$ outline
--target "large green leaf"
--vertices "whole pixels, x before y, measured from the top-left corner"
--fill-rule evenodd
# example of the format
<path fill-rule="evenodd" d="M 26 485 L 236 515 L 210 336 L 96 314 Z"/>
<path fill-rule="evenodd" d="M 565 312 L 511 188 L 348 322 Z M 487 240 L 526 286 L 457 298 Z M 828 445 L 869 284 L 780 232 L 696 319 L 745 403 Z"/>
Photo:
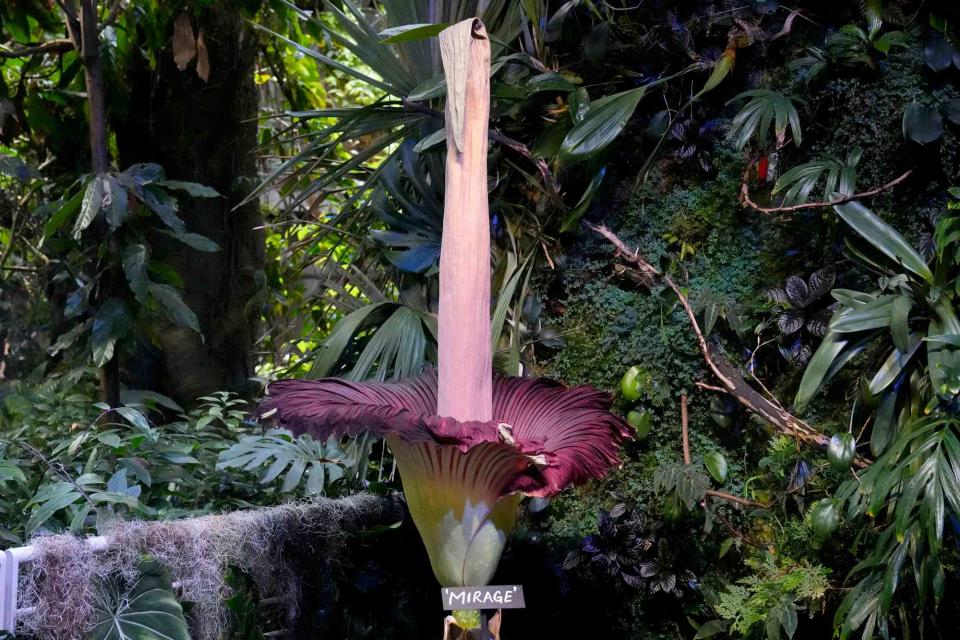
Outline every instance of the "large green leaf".
<path fill-rule="evenodd" d="M 92 223 L 103 207 L 105 186 L 106 177 L 102 176 L 96 176 L 87 183 L 80 208 L 80 213 L 75 223 L 73 231 L 73 235 L 75 239 L 79 239 L 83 231 Z"/>
<path fill-rule="evenodd" d="M 211 198 L 220 196 L 219 192 L 211 187 L 197 183 L 174 180 L 167 180 L 156 183 L 168 189 L 177 190 L 186 192 L 190 196 L 196 198 Z"/>
<path fill-rule="evenodd" d="M 310 48 L 258 24 L 253 23 L 254 27 L 267 33 L 293 47 L 301 53 L 320 62 L 381 90 L 389 94 L 400 94 L 397 88 L 368 75 L 325 55 L 314 49 Z"/>
<path fill-rule="evenodd" d="M 177 233 L 169 230 L 159 229 L 158 231 L 175 239 L 198 251 L 205 252 L 216 252 L 221 250 L 221 247 L 214 241 L 207 237 L 200 234 L 189 232 Z"/>
<path fill-rule="evenodd" d="M 960 335 L 951 334 L 949 335 L 934 335 L 925 337 L 924 341 L 940 344 L 945 344 L 960 348 Z"/>
<path fill-rule="evenodd" d="M 896 296 L 883 296 L 858 308 L 846 308 L 834 315 L 829 324 L 830 329 L 837 333 L 850 333 L 888 327 L 890 326 L 892 304 Z"/>
<path fill-rule="evenodd" d="M 379 379 L 400 378 L 419 373 L 436 343 L 436 323 L 433 317 L 401 304 L 390 302 L 379 302 L 362 307 L 341 319 L 322 347 L 310 371 L 309 377 L 327 377 L 333 375 L 342 375 L 352 380 L 365 380 L 374 370 Z M 350 363 L 350 354 L 356 357 L 348 371 L 342 368 Z M 360 344 L 360 354 L 350 352 Z M 363 331 L 365 340 L 357 338 Z"/>
<path fill-rule="evenodd" d="M 423 81 L 414 88 L 407 97 L 407 100 L 414 102 L 424 101 L 444 95 L 447 91 L 445 76 L 442 74 L 437 74 Z"/>
<path fill-rule="evenodd" d="M 25 529 L 28 535 L 32 534 L 35 530 L 48 521 L 56 513 L 62 509 L 82 499 L 82 494 L 75 489 L 74 485 L 68 482 L 59 482 L 47 485 L 40 489 L 35 496 L 31 499 L 31 503 L 36 507 L 29 517 Z"/>
<path fill-rule="evenodd" d="M 898 394 L 895 389 L 886 392 L 883 396 L 878 409 L 871 434 L 870 446 L 873 455 L 880 455 L 894 438 L 896 430 L 896 409 Z"/>
<path fill-rule="evenodd" d="M 105 196 L 104 200 L 105 204 L 109 199 L 109 206 L 105 208 L 105 217 L 112 231 L 123 225 L 129 214 L 129 195 L 125 186 L 119 179 L 113 176 L 106 176 L 104 184 L 105 190 Z"/>
<path fill-rule="evenodd" d="M 890 315 L 890 322 L 891 336 L 896 351 L 905 352 L 910 348 L 909 331 L 909 315 L 913 307 L 913 301 L 908 295 L 900 295 L 894 301 L 891 306 Z"/>
<path fill-rule="evenodd" d="M 849 339 L 832 331 L 828 332 L 807 365 L 799 387 L 795 401 L 796 405 L 803 405 L 810 401 L 824 383 L 836 359 L 849 343 Z"/>
<path fill-rule="evenodd" d="M 902 122 L 902 129 L 904 137 L 920 144 L 927 144 L 935 141 L 943 135 L 944 129 L 943 120 L 941 114 L 933 108 L 913 101 L 904 111 Z"/>
<path fill-rule="evenodd" d="M 949 395 L 949 391 L 945 386 L 947 375 L 944 367 L 946 358 L 956 351 L 949 348 L 953 345 L 950 337 L 960 335 L 960 322 L 951 302 L 946 296 L 942 296 L 934 305 L 935 317 L 930 317 L 927 334 L 936 337 L 927 344 L 927 372 L 930 378 L 931 387 L 935 393 Z"/>
<path fill-rule="evenodd" d="M 420 140 L 414 147 L 414 151 L 421 153 L 446 141 L 446 128 L 442 127 L 436 131 Z"/>
<path fill-rule="evenodd" d="M 728 472 L 728 466 L 725 457 L 718 451 L 711 451 L 704 455 L 704 463 L 709 473 L 717 482 L 722 484 L 726 480 Z"/>
<path fill-rule="evenodd" d="M 128 334 L 133 324 L 124 302 L 116 298 L 112 298 L 103 304 L 98 311 L 94 319 L 91 335 L 91 346 L 94 365 L 98 367 L 102 367 L 113 358 L 116 342 Z"/>
<path fill-rule="evenodd" d="M 141 575 L 135 584 L 127 591 L 114 582 L 99 585 L 94 604 L 95 622 L 88 635 L 88 640 L 190 640 L 189 629 L 181 606 L 174 595 L 170 577 L 153 562 L 141 563 Z"/>
<path fill-rule="evenodd" d="M 607 147 L 621 132 L 645 93 L 646 87 L 640 87 L 600 99 L 592 103 L 589 110 L 582 120 L 571 129 L 564 139 L 559 154 L 561 161 L 574 162 L 587 159 Z"/>
<path fill-rule="evenodd" d="M 423 24 L 411 24 L 388 28 L 379 33 L 381 44 L 392 44 L 415 41 L 434 37 L 450 25 L 443 23 L 434 24 L 428 23 Z"/>
<path fill-rule="evenodd" d="M 13 481 L 23 485 L 27 485 L 27 478 L 21 469 L 11 461 L 5 460 L 0 460 L 0 483 L 8 481 Z"/>
<path fill-rule="evenodd" d="M 846 289 L 832 289 L 831 296 L 846 307 L 857 308 L 861 307 L 873 301 L 877 300 L 877 296 L 872 294 Z"/>
<path fill-rule="evenodd" d="M 194 313 L 184 301 L 178 290 L 168 284 L 150 283 L 149 288 L 149 293 L 157 302 L 161 310 L 168 319 L 178 325 L 192 329 L 200 334 L 199 321 Z"/>
<path fill-rule="evenodd" d="M 149 258 L 147 249 L 144 245 L 137 243 L 131 243 L 125 247 L 122 262 L 122 266 L 130 288 L 134 293 L 138 301 L 143 302 L 147 298 L 150 282 L 147 271 Z"/>
<path fill-rule="evenodd" d="M 594 196 L 598 190 L 606 174 L 605 167 L 595 172 L 590 182 L 581 197 L 573 208 L 564 215 L 561 227 L 561 231 L 565 232 L 573 230 L 587 210 Z"/>
<path fill-rule="evenodd" d="M 728 104 L 747 98 L 749 100 L 731 122 L 728 137 L 738 149 L 744 148 L 751 139 L 756 138 L 762 147 L 766 145 L 771 125 L 774 129 L 774 133 L 778 146 L 785 144 L 788 126 L 796 146 L 801 145 L 802 137 L 798 113 L 794 104 L 794 99 L 774 91 L 763 89 L 758 89 L 740 93 L 729 101 Z"/>
<path fill-rule="evenodd" d="M 377 378 L 383 380 L 389 377 L 399 379 L 417 375 L 425 363 L 428 344 L 431 340 L 425 327 L 423 314 L 405 305 L 399 305 L 386 321 L 377 327 L 364 347 L 351 372 L 350 377 L 355 380 L 367 379 L 375 369 Z"/>
<path fill-rule="evenodd" d="M 895 230 L 858 201 L 835 205 L 834 208 L 840 217 L 856 232 L 879 251 L 893 260 L 899 265 L 907 269 L 932 284 L 934 279 L 933 273 L 918 252 Z"/>
<path fill-rule="evenodd" d="M 184 221 L 177 214 L 178 208 L 176 199 L 160 187 L 151 184 L 143 187 L 140 194 L 143 199 L 144 204 L 156 214 L 164 224 L 178 234 L 184 233 L 186 229 Z"/>
<path fill-rule="evenodd" d="M 895 348 L 890 353 L 872 379 L 869 386 L 870 393 L 875 395 L 880 393 L 893 383 L 910 362 L 922 343 L 919 334 L 910 335 L 908 348 L 902 352 Z"/>
<path fill-rule="evenodd" d="M 315 440 L 307 434 L 294 440 L 287 431 L 273 430 L 261 436 L 247 436 L 220 454 L 216 469 L 240 468 L 252 472 L 265 465 L 269 465 L 259 480 L 263 484 L 270 484 L 283 475 L 283 481 L 279 491 L 287 493 L 299 487 L 305 475 L 307 479 L 305 487 L 307 495 L 319 494 L 324 490 L 324 480 L 331 482 L 344 476 L 344 471 L 353 467 L 357 461 L 358 451 L 354 445 L 342 450 L 338 438 L 331 436 L 325 444 Z"/>
<path fill-rule="evenodd" d="M 45 239 L 50 237 L 60 229 L 80 207 L 85 193 L 85 189 L 80 189 L 74 194 L 65 200 L 60 201 L 55 204 L 60 205 L 53 212 L 44 224 L 43 233 Z M 38 215 L 42 210 L 46 211 L 46 207 L 42 207 L 37 210 Z"/>
<path fill-rule="evenodd" d="M 513 299 L 517 286 L 527 271 L 530 264 L 529 256 L 522 264 L 518 266 L 510 273 L 498 295 L 493 315 L 491 328 L 492 352 L 496 354 L 506 320 L 509 307 Z"/>
<path fill-rule="evenodd" d="M 393 310 L 397 305 L 392 302 L 377 302 L 362 307 L 340 319 L 322 346 L 313 362 L 308 377 L 315 378 L 322 378 L 334 375 L 338 365 L 343 359 L 345 351 L 356 333 L 369 321 L 375 321 Z"/>
<path fill-rule="evenodd" d="M 729 48 L 719 57 L 715 63 L 711 73 L 704 85 L 700 90 L 692 99 L 695 100 L 718 86 L 734 67 L 736 58 L 735 50 Z"/>
<path fill-rule="evenodd" d="M 815 160 L 793 167 L 778 178 L 771 194 L 784 193 L 782 205 L 792 205 L 809 201 L 811 194 L 819 182 L 823 179 L 822 199 L 827 200 L 838 194 L 844 196 L 854 193 L 856 178 L 856 168 L 862 154 L 862 149 L 854 149 L 844 161 L 831 156 Z"/>

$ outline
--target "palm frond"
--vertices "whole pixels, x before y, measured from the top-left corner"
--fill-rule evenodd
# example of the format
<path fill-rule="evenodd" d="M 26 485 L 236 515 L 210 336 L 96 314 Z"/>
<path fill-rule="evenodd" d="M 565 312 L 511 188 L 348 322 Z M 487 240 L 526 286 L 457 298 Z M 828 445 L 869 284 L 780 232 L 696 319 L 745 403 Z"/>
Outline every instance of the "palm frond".
<path fill-rule="evenodd" d="M 787 143 L 786 135 L 789 128 L 794 144 L 798 146 L 802 143 L 799 116 L 794 102 L 799 102 L 799 100 L 771 90 L 760 89 L 742 92 L 730 100 L 728 104 L 750 98 L 732 121 L 727 138 L 732 141 L 737 149 L 742 149 L 754 137 L 760 146 L 766 146 L 772 124 L 777 148 L 783 147 Z"/>
<path fill-rule="evenodd" d="M 801 164 L 788 170 L 777 180 L 772 191 L 773 196 L 783 192 L 782 205 L 786 206 L 808 202 L 811 194 L 822 179 L 822 200 L 829 200 L 836 195 L 849 196 L 855 192 L 856 180 L 856 168 L 862 155 L 862 149 L 854 149 L 844 161 L 832 156 Z"/>

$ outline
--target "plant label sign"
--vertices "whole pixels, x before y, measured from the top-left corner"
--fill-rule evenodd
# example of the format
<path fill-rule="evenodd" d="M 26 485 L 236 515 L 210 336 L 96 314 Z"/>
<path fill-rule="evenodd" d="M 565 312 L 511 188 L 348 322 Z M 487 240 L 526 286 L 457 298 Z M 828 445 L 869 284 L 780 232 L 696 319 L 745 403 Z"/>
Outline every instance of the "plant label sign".
<path fill-rule="evenodd" d="M 503 585 L 499 586 L 469 587 L 445 588 L 441 589 L 444 610 L 497 609 L 512 609 L 525 608 L 523 589 L 521 585 Z"/>

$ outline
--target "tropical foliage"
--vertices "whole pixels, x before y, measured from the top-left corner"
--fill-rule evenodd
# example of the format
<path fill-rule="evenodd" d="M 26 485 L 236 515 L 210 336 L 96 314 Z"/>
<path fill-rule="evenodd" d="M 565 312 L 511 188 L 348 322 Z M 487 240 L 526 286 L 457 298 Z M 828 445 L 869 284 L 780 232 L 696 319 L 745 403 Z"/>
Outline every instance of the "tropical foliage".
<path fill-rule="evenodd" d="M 946 638 L 958 622 L 960 489 L 960 267 L 960 110 L 958 12 L 950 3 L 699 2 L 246 0 L 4 2 L 0 16 L 0 548 L 51 534 L 95 535 L 120 522 L 164 521 L 344 497 L 405 491 L 405 523 L 289 549 L 277 563 L 304 575 L 300 615 L 284 617 L 247 566 L 223 566 L 225 637 L 260 640 L 281 629 L 295 637 L 416 638 L 439 626 L 434 579 L 409 514 L 441 492 L 432 471 L 406 486 L 399 482 L 412 449 L 521 445 L 529 455 L 520 471 L 485 473 L 484 499 L 511 507 L 494 513 L 497 582 L 524 584 L 529 609 L 504 614 L 504 635 L 633 638 Z M 446 85 L 436 36 L 447 26 L 479 13 L 492 37 L 489 174 L 492 375 L 520 377 L 530 396 L 501 395 L 499 422 L 445 432 L 426 367 L 438 362 L 439 251 L 444 226 Z M 197 637 L 202 612 L 157 558 L 136 556 L 127 570 L 86 581 L 88 637 Z M 631 436 L 619 447 L 580 429 L 583 415 L 563 402 L 583 401 L 582 386 L 618 434 Z M 254 410 L 268 381 L 275 394 L 280 424 L 258 423 Z M 335 540 L 337 573 L 314 573 L 318 554 Z M 604 225 L 625 243 L 619 255 L 584 223 Z M 632 252 L 677 285 L 637 268 Z M 415 402 L 401 411 L 383 398 Z"/>

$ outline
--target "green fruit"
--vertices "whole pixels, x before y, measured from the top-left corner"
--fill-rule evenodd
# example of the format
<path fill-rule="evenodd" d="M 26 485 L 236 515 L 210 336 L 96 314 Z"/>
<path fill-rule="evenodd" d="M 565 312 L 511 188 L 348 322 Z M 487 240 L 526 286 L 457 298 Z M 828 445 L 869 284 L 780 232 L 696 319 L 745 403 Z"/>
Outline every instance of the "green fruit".
<path fill-rule="evenodd" d="M 643 368 L 638 365 L 634 365 L 628 369 L 621 379 L 620 387 L 623 398 L 628 402 L 635 402 L 640 399 L 642 395 L 641 388 L 641 382 L 645 375 Z"/>
<path fill-rule="evenodd" d="M 831 437 L 827 450 L 827 457 L 832 467 L 838 471 L 844 471 L 849 469 L 856 456 L 856 441 L 854 437 L 851 433 L 841 433 Z"/>
<path fill-rule="evenodd" d="M 627 421 L 636 431 L 636 438 L 639 442 L 645 440 L 648 436 L 652 426 L 652 416 L 650 412 L 645 410 L 631 410 L 627 416 Z"/>
<path fill-rule="evenodd" d="M 810 510 L 810 519 L 812 528 L 814 533 L 818 538 L 823 539 L 828 537 L 839 527 L 839 515 L 832 499 L 824 499 L 813 504 Z"/>
<path fill-rule="evenodd" d="M 722 454 L 716 451 L 711 451 L 704 456 L 704 463 L 709 473 L 717 482 L 722 484 L 726 480 L 728 472 L 727 462 Z"/>
<path fill-rule="evenodd" d="M 736 403 L 728 396 L 715 396 L 711 399 L 710 406 L 710 413 L 711 417 L 716 424 L 723 428 L 730 428 L 733 424 L 736 411 Z"/>

